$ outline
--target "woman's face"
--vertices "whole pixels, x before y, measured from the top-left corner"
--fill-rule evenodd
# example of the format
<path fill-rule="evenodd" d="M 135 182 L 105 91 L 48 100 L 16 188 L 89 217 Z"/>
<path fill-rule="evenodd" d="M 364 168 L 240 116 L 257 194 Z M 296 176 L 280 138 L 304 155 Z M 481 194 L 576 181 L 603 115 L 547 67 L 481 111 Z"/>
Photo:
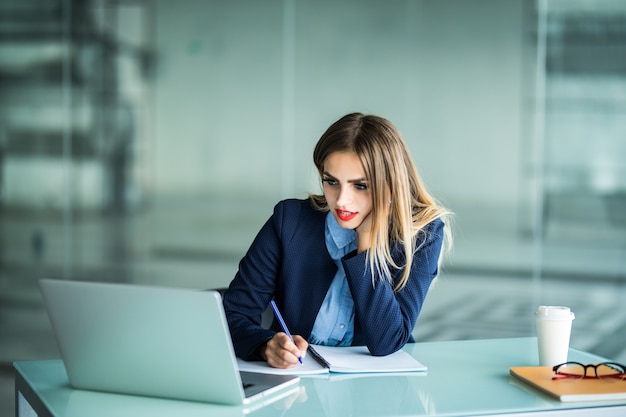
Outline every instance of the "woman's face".
<path fill-rule="evenodd" d="M 351 152 L 336 152 L 329 155 L 324 164 L 322 176 L 324 194 L 329 208 L 340 226 L 349 229 L 357 229 L 372 211 L 372 198 L 369 184 L 365 176 L 363 167 L 357 155 Z"/>

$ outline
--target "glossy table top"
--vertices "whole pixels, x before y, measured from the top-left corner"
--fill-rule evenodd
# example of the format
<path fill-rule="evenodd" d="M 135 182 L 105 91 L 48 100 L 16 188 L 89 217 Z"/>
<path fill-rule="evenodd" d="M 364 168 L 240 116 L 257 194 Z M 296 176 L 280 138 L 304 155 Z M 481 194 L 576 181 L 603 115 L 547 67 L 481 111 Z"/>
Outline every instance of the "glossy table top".
<path fill-rule="evenodd" d="M 594 416 L 606 410 L 626 414 L 626 402 L 604 402 L 562 403 L 546 396 L 509 376 L 509 366 L 532 366 L 538 364 L 536 338 L 502 339 L 423 343 L 409 344 L 404 349 L 428 367 L 428 372 L 398 375 L 336 374 L 302 378 L 298 394 L 249 410 L 238 407 L 92 392 L 72 389 L 69 385 L 63 364 L 61 360 L 22 362 L 15 363 L 16 369 L 54 416 L 144 415 L 159 416 L 267 416 L 411 416 L 421 415 L 442 416 L 492 415 L 565 410 L 594 406 Z M 606 359 L 571 348 L 569 359 L 589 363 Z"/>

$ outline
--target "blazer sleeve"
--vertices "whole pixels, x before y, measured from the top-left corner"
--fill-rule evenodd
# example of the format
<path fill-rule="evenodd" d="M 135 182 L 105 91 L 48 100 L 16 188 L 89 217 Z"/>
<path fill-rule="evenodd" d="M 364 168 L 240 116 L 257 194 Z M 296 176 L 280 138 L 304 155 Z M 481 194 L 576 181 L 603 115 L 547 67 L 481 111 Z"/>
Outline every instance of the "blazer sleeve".
<path fill-rule="evenodd" d="M 414 254 L 411 270 L 406 286 L 398 293 L 394 293 L 393 286 L 400 278 L 402 270 L 391 270 L 393 285 L 385 278 L 370 269 L 366 251 L 356 255 L 348 255 L 342 260 L 355 305 L 355 314 L 364 337 L 364 342 L 372 355 L 381 356 L 390 354 L 402 348 L 412 337 L 412 332 L 429 288 L 438 272 L 438 263 L 443 240 L 443 221 L 437 219 L 427 225 L 418 236 L 417 249 Z M 400 247 L 394 247 L 391 254 L 398 263 L 404 258 Z"/>
<path fill-rule="evenodd" d="M 223 303 L 235 352 L 238 357 L 247 360 L 257 360 L 261 359 L 256 353 L 256 349 L 263 343 L 272 338 L 275 332 L 261 327 L 262 315 L 274 294 L 277 276 L 283 256 L 280 242 L 282 211 L 283 205 L 279 204 L 274 208 L 274 213 L 263 226 L 255 238 L 246 254 L 239 263 L 239 268 L 233 280 L 224 294 Z"/>
<path fill-rule="evenodd" d="M 279 328 L 275 321 L 269 330 L 261 327 L 262 316 L 273 296 L 279 307 L 292 334 L 308 338 L 317 314 L 337 268 L 327 251 L 324 238 L 325 213 L 313 209 L 308 200 L 289 199 L 281 201 L 275 206 L 273 214 L 260 230 L 240 264 L 234 279 L 224 294 L 224 306 L 236 355 L 245 360 L 261 360 L 256 353 L 257 348 L 272 337 Z"/>

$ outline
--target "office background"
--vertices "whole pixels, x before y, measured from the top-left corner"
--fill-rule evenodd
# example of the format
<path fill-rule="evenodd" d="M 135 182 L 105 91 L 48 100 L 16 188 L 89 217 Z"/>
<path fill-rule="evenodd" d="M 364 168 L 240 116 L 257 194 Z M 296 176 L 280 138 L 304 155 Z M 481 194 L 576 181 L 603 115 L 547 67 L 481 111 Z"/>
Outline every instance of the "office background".
<path fill-rule="evenodd" d="M 59 357 L 36 282 L 43 277 L 205 288 L 227 286 L 250 242 L 278 200 L 320 190 L 311 158 L 314 144 L 329 124 L 352 111 L 380 114 L 394 122 L 405 136 L 419 169 L 432 193 L 454 212 L 455 244 L 417 322 L 415 337 L 422 341 L 524 336 L 534 335 L 533 311 L 540 304 L 569 305 L 575 313 L 572 346 L 626 362 L 626 119 L 626 5 L 619 0 L 442 0 L 340 1 L 268 0 L 208 1 L 204 0 L 30 1 L 6 0 L 0 6 L 0 316 L 1 413 L 12 413 L 12 361 Z"/>

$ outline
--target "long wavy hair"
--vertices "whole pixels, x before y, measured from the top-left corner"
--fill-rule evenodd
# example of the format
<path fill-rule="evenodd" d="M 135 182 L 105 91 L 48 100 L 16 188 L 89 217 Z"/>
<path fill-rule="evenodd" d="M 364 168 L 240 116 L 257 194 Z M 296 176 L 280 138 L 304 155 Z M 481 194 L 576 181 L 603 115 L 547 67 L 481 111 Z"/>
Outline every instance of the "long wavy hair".
<path fill-rule="evenodd" d="M 403 137 L 392 123 L 381 117 L 359 113 L 352 113 L 343 117 L 331 125 L 321 137 L 316 145 L 313 155 L 314 163 L 322 179 L 325 161 L 334 152 L 353 152 L 358 156 L 362 164 L 370 188 L 372 199 L 372 220 L 368 256 L 373 278 L 375 271 L 393 285 L 390 268 L 403 269 L 402 275 L 394 287 L 394 291 L 398 292 L 404 288 L 408 279 L 416 247 L 417 237 L 429 223 L 438 218 L 445 220 L 451 213 L 436 202 L 426 189 L 419 176 Z M 321 211 L 329 211 L 324 195 L 311 194 L 309 197 L 314 207 Z M 396 243 L 403 247 L 405 265 L 397 265 L 391 255 L 391 249 Z M 451 244 L 450 226 L 445 222 L 444 248 L 449 248 Z"/>

